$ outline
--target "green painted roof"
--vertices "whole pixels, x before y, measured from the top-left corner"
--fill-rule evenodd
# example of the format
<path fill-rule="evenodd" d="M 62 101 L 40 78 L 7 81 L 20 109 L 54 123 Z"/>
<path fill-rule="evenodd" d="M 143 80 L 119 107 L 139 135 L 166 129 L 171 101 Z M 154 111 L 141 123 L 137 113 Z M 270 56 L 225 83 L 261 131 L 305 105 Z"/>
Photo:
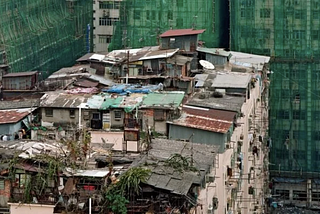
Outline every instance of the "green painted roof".
<path fill-rule="evenodd" d="M 144 99 L 142 103 L 142 107 L 158 107 L 173 108 L 177 108 L 181 104 L 184 97 L 185 92 L 160 92 L 158 93 L 152 93 L 148 94 L 146 98 Z"/>
<path fill-rule="evenodd" d="M 100 108 L 101 110 L 105 110 L 111 108 L 117 108 L 119 106 L 123 99 L 123 97 L 112 98 L 108 97 L 110 98 L 106 98 L 104 102 L 102 104 Z"/>

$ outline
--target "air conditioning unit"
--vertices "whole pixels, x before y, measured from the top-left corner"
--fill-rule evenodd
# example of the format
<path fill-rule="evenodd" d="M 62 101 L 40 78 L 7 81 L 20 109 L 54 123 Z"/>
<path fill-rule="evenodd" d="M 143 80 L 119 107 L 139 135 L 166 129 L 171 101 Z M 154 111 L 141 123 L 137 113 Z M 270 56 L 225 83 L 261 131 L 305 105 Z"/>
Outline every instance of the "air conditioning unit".
<path fill-rule="evenodd" d="M 206 175 L 206 183 L 213 183 L 215 180 L 215 176 L 213 175 Z"/>
<path fill-rule="evenodd" d="M 152 68 L 147 68 L 147 72 L 150 73 L 154 72 L 153 71 Z"/>

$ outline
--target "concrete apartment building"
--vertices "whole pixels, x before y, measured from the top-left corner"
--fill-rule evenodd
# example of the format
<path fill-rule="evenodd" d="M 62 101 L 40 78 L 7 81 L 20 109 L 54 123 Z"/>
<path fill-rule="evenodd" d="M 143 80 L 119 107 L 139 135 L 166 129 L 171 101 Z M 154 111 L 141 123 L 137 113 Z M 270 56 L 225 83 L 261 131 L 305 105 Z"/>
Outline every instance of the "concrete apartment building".
<path fill-rule="evenodd" d="M 259 1 L 246 0 L 242 1 L 230 1 L 231 9 L 230 15 L 231 19 L 231 46 L 233 50 L 258 54 L 271 55 L 270 66 L 272 70 L 270 92 L 270 113 L 268 134 L 271 138 L 271 142 L 269 167 L 272 184 L 273 195 L 278 195 L 281 200 L 288 204 L 310 207 L 319 207 L 320 200 L 318 186 L 320 176 L 319 153 L 319 103 L 319 72 L 320 64 L 319 59 L 320 51 L 319 23 L 320 3 L 316 0 L 291 0 L 281 1 L 273 0 Z"/>
<path fill-rule="evenodd" d="M 109 44 L 111 43 L 111 39 L 114 34 L 116 25 L 119 20 L 120 16 L 120 8 L 122 0 L 116 0 L 108 1 L 104 0 L 98 1 L 99 0 L 94 0 L 93 3 L 93 51 L 96 53 L 107 52 Z"/>

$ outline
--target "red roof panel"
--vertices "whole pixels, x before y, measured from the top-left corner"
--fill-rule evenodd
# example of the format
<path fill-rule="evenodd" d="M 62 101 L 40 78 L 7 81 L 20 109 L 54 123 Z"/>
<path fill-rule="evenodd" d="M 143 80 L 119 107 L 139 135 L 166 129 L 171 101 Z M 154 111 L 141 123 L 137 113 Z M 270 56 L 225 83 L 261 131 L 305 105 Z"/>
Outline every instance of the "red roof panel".
<path fill-rule="evenodd" d="M 169 30 L 160 35 L 161 38 L 164 37 L 182 36 L 187 35 L 195 35 L 203 33 L 206 30 L 204 29 L 199 30 L 189 29 L 176 29 L 174 30 Z"/>

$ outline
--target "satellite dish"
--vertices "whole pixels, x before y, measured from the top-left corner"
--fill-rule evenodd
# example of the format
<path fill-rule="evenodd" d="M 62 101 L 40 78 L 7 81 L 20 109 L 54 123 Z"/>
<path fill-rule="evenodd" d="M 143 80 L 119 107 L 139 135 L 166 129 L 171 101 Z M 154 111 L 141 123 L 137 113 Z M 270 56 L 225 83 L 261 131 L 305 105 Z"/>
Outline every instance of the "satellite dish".
<path fill-rule="evenodd" d="M 215 67 L 212 63 L 205 60 L 200 60 L 199 62 L 203 67 L 204 68 L 210 70 L 214 70 L 215 68 Z"/>

